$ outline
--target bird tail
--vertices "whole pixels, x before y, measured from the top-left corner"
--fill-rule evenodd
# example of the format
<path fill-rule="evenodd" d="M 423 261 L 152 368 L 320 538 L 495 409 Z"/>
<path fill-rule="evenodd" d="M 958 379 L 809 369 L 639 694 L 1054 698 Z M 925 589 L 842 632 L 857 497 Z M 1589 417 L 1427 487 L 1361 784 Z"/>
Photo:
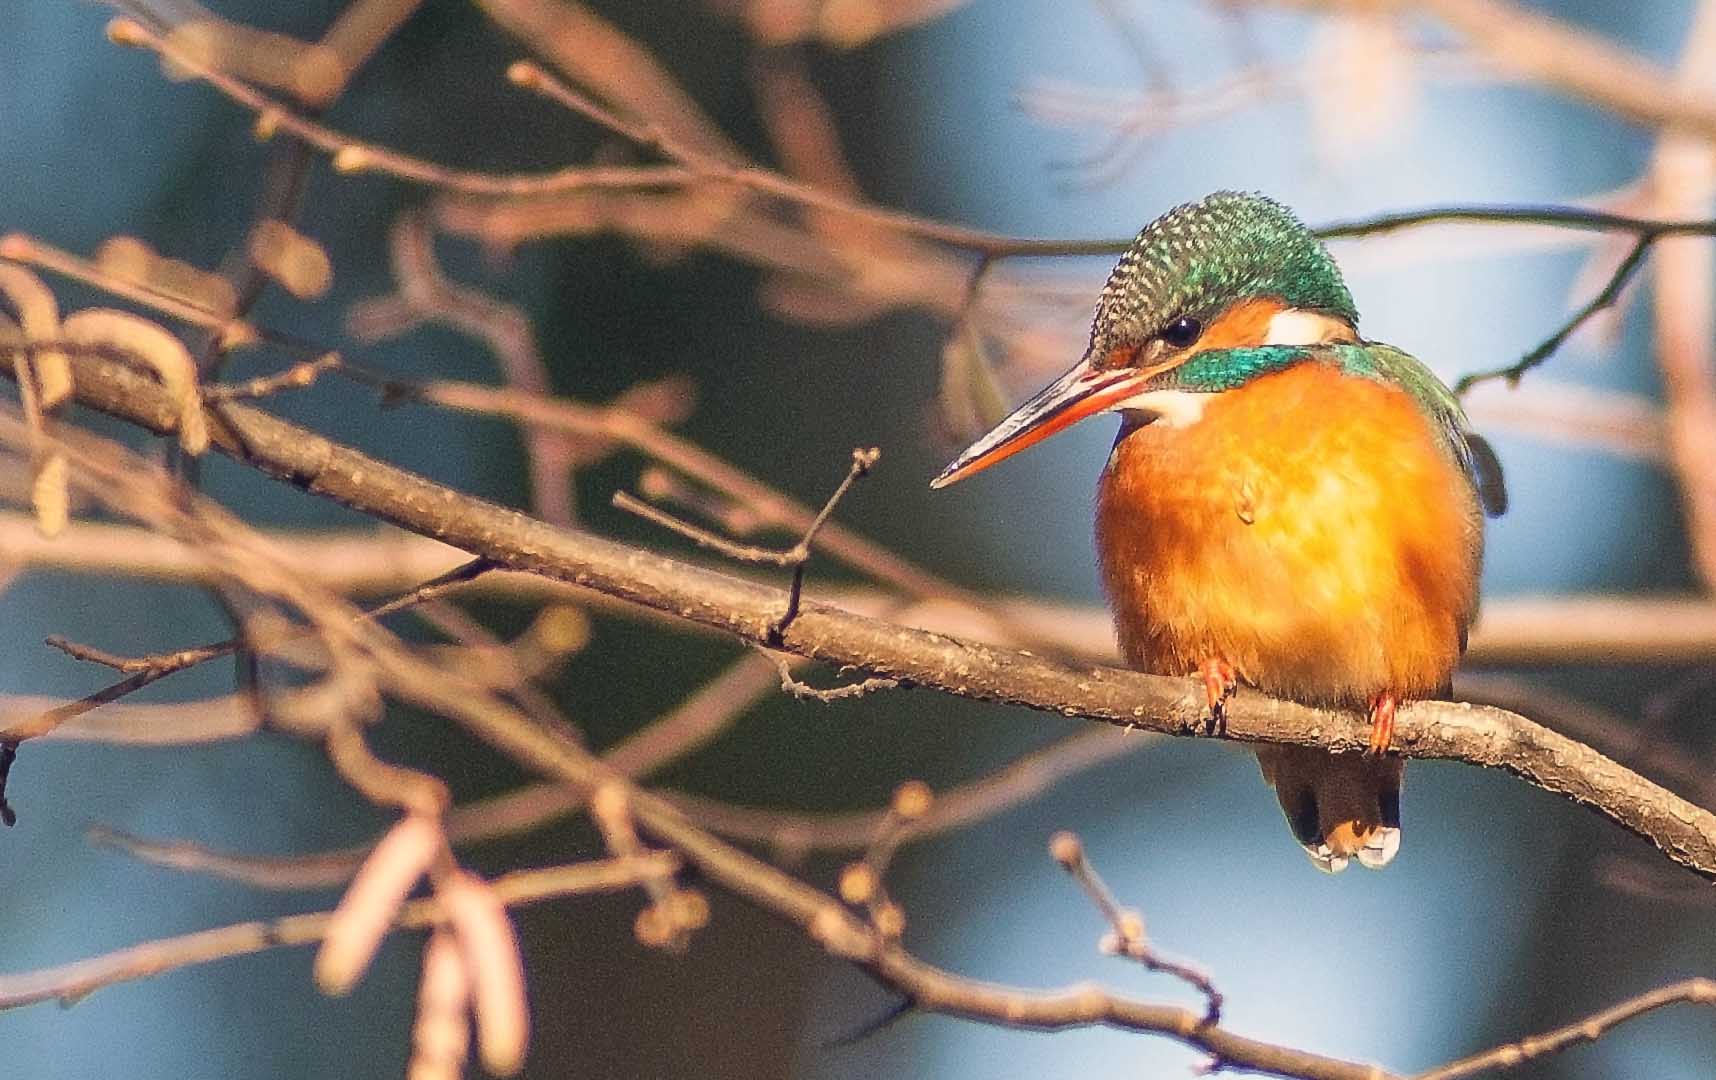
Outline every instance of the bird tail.
<path fill-rule="evenodd" d="M 1334 874 L 1344 870 L 1353 857 L 1365 868 L 1380 869 L 1392 860 L 1400 846 L 1400 795 L 1404 763 L 1400 758 L 1332 754 L 1311 747 L 1271 746 L 1257 751 L 1264 779 L 1273 786 L 1291 830 L 1318 869 Z"/>

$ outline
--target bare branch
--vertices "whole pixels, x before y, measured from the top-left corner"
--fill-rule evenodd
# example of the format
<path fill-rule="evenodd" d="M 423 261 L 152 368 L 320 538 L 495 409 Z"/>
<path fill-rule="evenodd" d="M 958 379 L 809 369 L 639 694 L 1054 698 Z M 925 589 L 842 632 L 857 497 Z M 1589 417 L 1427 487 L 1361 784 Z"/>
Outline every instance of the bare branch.
<path fill-rule="evenodd" d="M 802 700 L 813 700 L 826 703 L 864 696 L 872 692 L 898 688 L 900 684 L 899 680 L 883 677 L 869 676 L 858 682 L 830 688 L 816 688 L 798 679 L 793 675 L 791 664 L 788 657 L 776 654 L 773 658 L 780 675 L 780 686 L 783 691 Z"/>
<path fill-rule="evenodd" d="M 340 354 L 329 352 L 310 360 L 297 363 L 277 373 L 257 377 L 238 383 L 206 383 L 202 391 L 204 398 L 211 401 L 257 399 L 288 390 L 310 387 L 322 373 L 338 366 L 341 362 Z"/>
<path fill-rule="evenodd" d="M 46 639 L 45 643 L 77 659 L 97 663 L 128 673 L 128 677 L 72 702 L 57 705 L 27 723 L 7 727 L 1 735 L 14 742 L 41 737 L 67 721 L 122 698 L 172 674 L 239 651 L 247 646 L 243 636 L 168 653 L 139 657 L 123 657 L 55 635 Z M 365 617 L 379 618 L 425 602 L 494 568 L 480 556 L 444 573 L 405 594 L 369 609 Z"/>
<path fill-rule="evenodd" d="M 451 543 L 503 566 L 546 574 L 760 644 L 767 644 L 784 597 L 776 590 L 632 549 L 591 535 L 550 526 L 437 485 L 246 406 L 230 403 L 209 418 L 216 449 L 315 493 Z M 788 652 L 954 694 L 1186 736 L 1203 730 L 1204 702 L 1193 682 L 1108 668 L 1076 669 L 1027 653 L 983 646 L 863 617 L 819 604 L 806 604 L 778 646 Z M 1508 771 L 1599 812 L 1655 844 L 1670 860 L 1716 879 L 1716 817 L 1586 747 L 1506 711 L 1425 701 L 1401 710 L 1394 743 L 1404 756 L 1453 759 Z M 1334 752 L 1357 752 L 1365 747 L 1369 724 L 1359 715 L 1313 709 L 1242 692 L 1229 703 L 1225 737 L 1319 747 Z M 155 383 L 108 360 L 75 357 L 77 397 L 85 405 L 162 433 L 175 430 L 174 406 Z"/>
<path fill-rule="evenodd" d="M 1479 383 L 1498 378 L 1506 380 L 1510 385 L 1516 384 L 1528 371 L 1546 361 L 1578 329 L 1599 312 L 1613 305 L 1635 273 L 1640 268 L 1660 234 L 1648 231 L 1639 235 L 1630 252 L 1617 267 L 1597 295 L 1579 309 L 1555 332 L 1515 363 L 1504 367 L 1467 374 L 1460 377 L 1454 388 L 1456 394 L 1462 395 Z"/>
<path fill-rule="evenodd" d="M 0 1011 L 54 999 L 68 1006 L 104 987 L 194 965 L 275 948 L 316 944 L 323 939 L 333 912 L 320 912 L 244 923 L 149 942 L 61 966 L 0 976 Z M 664 852 L 632 859 L 599 861 L 513 872 L 494 879 L 491 885 L 508 906 L 529 904 L 562 897 L 616 891 L 634 886 L 647 875 L 671 872 L 678 860 Z M 393 925 L 398 929 L 424 929 L 438 924 L 442 917 L 438 902 L 430 898 L 405 903 Z"/>
<path fill-rule="evenodd" d="M 1687 129 L 1708 137 L 1716 134 L 1716 100 L 1678 86 L 1670 74 L 1646 59 L 1605 38 L 1503 0 L 1271 0 L 1286 5 L 1324 10 L 1391 11 L 1398 14 L 1428 13 L 1447 24 L 1504 71 L 1586 101 L 1639 124 Z"/>
<path fill-rule="evenodd" d="M 1074 833 L 1063 831 L 1055 834 L 1050 841 L 1050 855 L 1077 882 L 1111 927 L 1112 937 L 1103 943 L 1105 948 L 1139 962 L 1149 970 L 1168 974 L 1186 983 L 1204 996 L 1206 1003 L 1204 1024 L 1219 1024 L 1222 998 L 1207 975 L 1187 965 L 1167 960 L 1159 956 L 1146 940 L 1142 916 L 1135 910 L 1123 908 L 1089 860 L 1080 839 Z"/>
<path fill-rule="evenodd" d="M 1487 1072 L 1509 1069 L 1557 1052 L 1576 1044 L 1595 1041 L 1617 1025 L 1660 1008 L 1681 1002 L 1709 1006 L 1716 1005 L 1716 981 L 1696 978 L 1656 989 L 1627 1000 L 1570 1025 L 1493 1049 L 1416 1075 L 1412 1080 L 1457 1080 Z"/>

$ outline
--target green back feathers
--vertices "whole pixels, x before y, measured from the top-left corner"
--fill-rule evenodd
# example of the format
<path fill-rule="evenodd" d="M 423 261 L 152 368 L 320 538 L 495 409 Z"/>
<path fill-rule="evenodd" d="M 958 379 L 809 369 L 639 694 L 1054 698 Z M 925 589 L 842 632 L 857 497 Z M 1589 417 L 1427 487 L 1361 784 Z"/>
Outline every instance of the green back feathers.
<path fill-rule="evenodd" d="M 1190 315 L 1206 321 L 1237 300 L 1269 296 L 1279 297 L 1290 307 L 1331 314 L 1357 327 L 1357 312 L 1336 264 L 1321 243 L 1286 207 L 1262 195 L 1223 191 L 1169 211 L 1143 229 L 1113 270 L 1100 298 L 1092 328 L 1090 356 L 1105 356 L 1115 347 L 1142 344 L 1179 316 Z"/>
<path fill-rule="evenodd" d="M 1507 498 L 1499 462 L 1486 440 L 1471 429 L 1457 397 L 1428 367 L 1408 353 L 1387 344 L 1368 342 L 1360 344 L 1334 344 L 1310 346 L 1274 345 L 1202 351 L 1151 380 L 1151 388 L 1214 392 L 1234 389 L 1258 377 L 1301 362 L 1317 362 L 1335 365 L 1346 375 L 1367 379 L 1404 389 L 1431 420 L 1447 451 L 1457 460 L 1472 481 L 1488 514 L 1495 516 L 1505 512 Z"/>

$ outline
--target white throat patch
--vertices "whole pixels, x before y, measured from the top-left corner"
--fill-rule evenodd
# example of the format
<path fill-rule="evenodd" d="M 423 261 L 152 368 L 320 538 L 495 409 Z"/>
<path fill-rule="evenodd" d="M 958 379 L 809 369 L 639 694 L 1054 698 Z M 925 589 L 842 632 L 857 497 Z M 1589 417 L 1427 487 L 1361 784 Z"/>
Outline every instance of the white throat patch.
<path fill-rule="evenodd" d="M 1161 424 L 1172 429 L 1188 428 L 1198 423 L 1209 400 L 1215 395 L 1208 393 L 1169 389 L 1149 391 L 1126 398 L 1112 407 L 1112 411 L 1147 414 L 1150 422 Z"/>

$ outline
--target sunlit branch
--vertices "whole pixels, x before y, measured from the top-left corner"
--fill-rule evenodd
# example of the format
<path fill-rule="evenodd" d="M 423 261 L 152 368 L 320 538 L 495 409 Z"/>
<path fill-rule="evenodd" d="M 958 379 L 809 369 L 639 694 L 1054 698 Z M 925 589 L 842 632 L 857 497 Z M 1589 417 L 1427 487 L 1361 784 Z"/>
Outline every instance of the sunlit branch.
<path fill-rule="evenodd" d="M 774 589 L 637 550 L 591 535 L 557 528 L 429 482 L 249 407 L 231 404 L 208 417 L 216 449 L 314 493 L 453 544 L 502 566 L 529 570 L 603 592 L 757 644 L 769 644 L 785 597 Z M 907 628 L 817 604 L 808 604 L 774 646 L 813 659 L 959 696 L 1024 705 L 1044 711 L 1187 736 L 1207 729 L 1202 698 L 1190 681 L 1109 668 L 1074 668 L 1028 653 L 985 646 Z M 1586 747 L 1503 710 L 1428 702 L 1403 709 L 1396 730 L 1396 746 L 1404 756 L 1454 759 L 1513 772 L 1536 785 L 1594 809 L 1652 842 L 1675 862 L 1716 879 L 1716 817 Z M 1365 747 L 1369 726 L 1362 716 L 1308 708 L 1241 691 L 1229 704 L 1225 737 L 1312 746 L 1336 752 L 1357 752 Z M 163 433 L 175 430 L 178 412 L 158 385 L 108 360 L 75 358 L 77 397 L 86 405 Z"/>

